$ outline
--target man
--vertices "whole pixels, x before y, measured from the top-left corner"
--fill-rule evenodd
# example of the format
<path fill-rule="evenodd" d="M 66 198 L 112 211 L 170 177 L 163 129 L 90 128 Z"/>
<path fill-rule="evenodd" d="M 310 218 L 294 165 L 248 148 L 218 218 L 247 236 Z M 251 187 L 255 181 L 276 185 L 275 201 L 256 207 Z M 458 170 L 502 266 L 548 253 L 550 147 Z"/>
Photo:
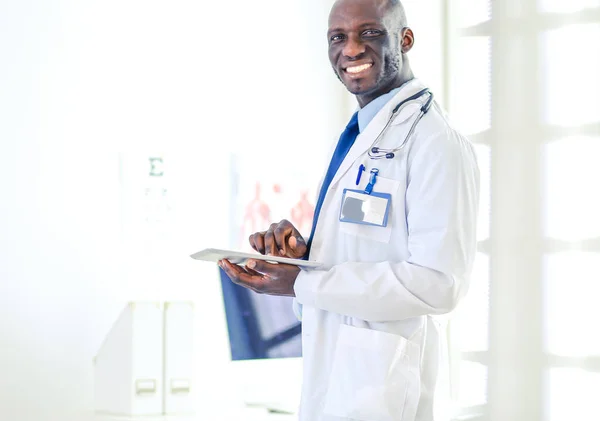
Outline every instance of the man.
<path fill-rule="evenodd" d="M 434 396 L 444 335 L 437 316 L 452 311 L 466 291 L 476 248 L 476 220 L 479 184 L 479 174 L 472 145 L 453 129 L 436 103 L 418 120 L 430 97 L 422 83 L 413 76 L 407 56 L 414 43 L 414 34 L 407 26 L 403 7 L 398 0 L 338 0 L 330 12 L 328 36 L 330 61 L 338 78 L 357 99 L 360 108 L 340 138 L 324 180 L 316 207 L 311 237 L 306 242 L 288 220 L 272 224 L 267 231 L 253 234 L 249 243 L 260 253 L 305 258 L 323 263 L 321 270 L 305 271 L 295 266 L 271 264 L 253 259 L 243 268 L 225 260 L 218 262 L 234 282 L 260 293 L 295 296 L 294 307 L 303 324 L 303 352 L 304 376 L 300 415 L 302 421 L 362 420 L 367 421 L 433 421 Z M 370 204 L 383 201 L 386 219 L 369 224 L 339 220 L 345 195 L 352 195 Z"/>

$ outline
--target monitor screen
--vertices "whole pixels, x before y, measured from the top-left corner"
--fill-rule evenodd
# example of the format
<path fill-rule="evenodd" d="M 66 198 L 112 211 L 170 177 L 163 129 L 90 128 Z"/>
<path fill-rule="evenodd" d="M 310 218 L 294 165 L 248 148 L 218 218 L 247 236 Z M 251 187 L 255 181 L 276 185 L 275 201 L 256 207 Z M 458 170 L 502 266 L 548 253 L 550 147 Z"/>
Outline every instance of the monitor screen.
<path fill-rule="evenodd" d="M 219 269 L 220 272 L 232 360 L 301 357 L 301 325 L 292 310 L 292 299 L 288 297 L 261 295 L 231 282 L 223 270 Z"/>
<path fill-rule="evenodd" d="M 309 237 L 314 210 L 314 199 L 318 180 L 314 178 L 319 174 L 314 171 L 309 175 L 305 169 L 291 169 L 282 163 L 280 168 L 256 166 L 257 162 L 278 162 L 267 159 L 263 156 L 234 155 L 231 162 L 230 245 L 233 249 L 252 252 L 248 237 L 255 232 L 267 230 L 271 223 L 287 219 L 298 229 L 305 238 Z M 232 360 L 301 357 L 301 326 L 292 309 L 292 298 L 271 296 L 256 293 L 232 283 L 224 272 L 220 270 L 226 316 L 232 356 Z"/>

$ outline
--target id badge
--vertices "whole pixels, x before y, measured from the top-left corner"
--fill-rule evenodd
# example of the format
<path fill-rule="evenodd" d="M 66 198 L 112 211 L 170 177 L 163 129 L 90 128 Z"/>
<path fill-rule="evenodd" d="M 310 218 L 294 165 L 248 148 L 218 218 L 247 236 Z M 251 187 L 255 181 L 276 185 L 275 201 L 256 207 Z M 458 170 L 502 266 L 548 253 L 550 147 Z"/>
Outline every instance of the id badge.
<path fill-rule="evenodd" d="M 341 222 L 375 226 L 382 227 L 386 227 L 388 222 L 388 216 L 391 200 L 391 194 L 374 192 L 368 194 L 361 190 L 344 189 L 341 205 L 339 220 Z"/>

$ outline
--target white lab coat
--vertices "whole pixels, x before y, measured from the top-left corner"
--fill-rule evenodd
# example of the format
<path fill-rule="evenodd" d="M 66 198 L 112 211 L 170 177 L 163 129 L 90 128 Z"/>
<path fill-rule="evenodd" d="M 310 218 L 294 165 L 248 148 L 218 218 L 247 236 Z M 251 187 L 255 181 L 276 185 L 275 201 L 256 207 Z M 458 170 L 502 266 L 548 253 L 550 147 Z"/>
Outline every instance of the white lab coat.
<path fill-rule="evenodd" d="M 476 222 L 479 188 L 479 173 L 473 146 L 451 127 L 439 106 L 435 103 L 419 123 L 406 145 L 393 159 L 371 160 L 366 153 L 387 121 L 396 104 L 425 87 L 416 79 L 405 85 L 380 111 L 358 137 L 331 183 L 323 204 L 310 253 L 310 259 L 324 263 L 324 270 L 300 272 L 295 285 L 295 309 L 303 323 L 303 389 L 300 410 L 300 421 L 433 421 L 434 392 L 445 343 L 437 316 L 450 312 L 467 292 L 470 273 L 476 251 Z M 374 191 L 391 193 L 392 201 L 388 225 L 384 228 L 338 222 L 343 189 L 365 189 L 371 168 L 380 169 Z M 394 148 L 403 141 L 426 96 L 406 107 L 395 119 L 383 138 L 380 148 Z M 355 185 L 359 164 L 367 166 L 359 186 Z"/>

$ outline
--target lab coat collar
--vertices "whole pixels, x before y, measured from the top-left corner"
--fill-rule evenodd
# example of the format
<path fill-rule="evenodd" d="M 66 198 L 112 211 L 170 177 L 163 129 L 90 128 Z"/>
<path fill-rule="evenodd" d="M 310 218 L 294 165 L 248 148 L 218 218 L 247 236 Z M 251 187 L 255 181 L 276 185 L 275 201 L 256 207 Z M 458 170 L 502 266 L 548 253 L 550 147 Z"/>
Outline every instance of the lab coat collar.
<path fill-rule="evenodd" d="M 415 78 L 400 87 L 400 89 L 392 99 L 387 102 L 375 116 L 362 133 L 360 133 L 355 142 L 342 163 L 332 181 L 331 186 L 335 185 L 345 174 L 352 166 L 356 160 L 366 152 L 371 146 L 376 138 L 380 133 L 390 116 L 395 106 L 404 100 L 415 94 L 426 87 L 420 80 Z M 419 108 L 418 106 L 412 107 L 406 106 L 394 120 L 394 124 L 398 124 L 404 121 L 416 112 Z"/>

